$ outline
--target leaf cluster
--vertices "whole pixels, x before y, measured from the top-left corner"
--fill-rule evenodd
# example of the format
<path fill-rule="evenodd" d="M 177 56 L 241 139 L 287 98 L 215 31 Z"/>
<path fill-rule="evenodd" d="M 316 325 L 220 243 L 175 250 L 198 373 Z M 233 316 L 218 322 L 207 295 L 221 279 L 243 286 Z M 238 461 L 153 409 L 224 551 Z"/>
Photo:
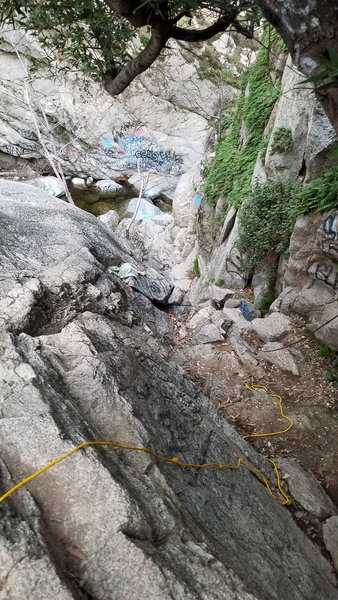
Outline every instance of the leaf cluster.
<path fill-rule="evenodd" d="M 287 152 L 292 146 L 293 142 L 293 138 L 292 133 L 290 128 L 283 127 L 279 127 L 274 131 L 273 135 L 273 139 L 271 147 L 271 154 L 283 154 Z"/>
<path fill-rule="evenodd" d="M 338 166 L 336 165 L 327 168 L 327 170 L 318 177 L 302 188 L 300 192 L 298 193 L 294 209 L 297 215 L 301 214 L 305 214 L 313 210 L 317 212 L 330 212 L 338 209 Z"/>
<path fill-rule="evenodd" d="M 0 22 L 11 20 L 18 26 L 30 31 L 37 38 L 44 50 L 46 56 L 42 61 L 35 59 L 34 64 L 36 68 L 40 66 L 52 68 L 56 66 L 64 71 L 77 70 L 98 80 L 107 72 L 117 73 L 131 58 L 127 48 L 128 43 L 135 33 L 127 22 L 116 13 L 110 10 L 105 3 L 98 0 L 87 0 L 83 3 L 79 0 L 69 0 L 65 2 L 58 0 L 19 0 L 12 1 L 6 0 L 0 4 Z"/>

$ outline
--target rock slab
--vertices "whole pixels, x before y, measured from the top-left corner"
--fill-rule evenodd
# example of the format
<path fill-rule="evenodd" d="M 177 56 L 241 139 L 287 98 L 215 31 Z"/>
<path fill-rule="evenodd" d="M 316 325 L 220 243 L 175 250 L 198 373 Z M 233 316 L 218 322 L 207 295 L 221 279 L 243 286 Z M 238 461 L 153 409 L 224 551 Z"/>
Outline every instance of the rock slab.
<path fill-rule="evenodd" d="M 163 457 L 175 457 L 190 463 L 220 462 L 235 464 L 240 456 L 257 468 L 263 468 L 269 478 L 272 473 L 266 462 L 232 429 L 178 365 L 171 361 L 161 331 L 170 320 L 147 299 L 105 268 L 133 261 L 138 270 L 144 268 L 97 218 L 28 186 L 0 181 L 0 294 L 1 312 L 0 443 L 1 493 L 33 472 L 82 443 L 101 439 L 150 448 Z M 329 565 L 294 522 L 288 512 L 271 498 L 260 481 L 247 470 L 191 469 L 155 460 L 151 455 L 105 447 L 91 447 L 77 453 L 35 479 L 0 505 L 0 600 L 78 600 L 83 597 L 110 600 L 200 600 L 337 600 L 337 590 Z"/>

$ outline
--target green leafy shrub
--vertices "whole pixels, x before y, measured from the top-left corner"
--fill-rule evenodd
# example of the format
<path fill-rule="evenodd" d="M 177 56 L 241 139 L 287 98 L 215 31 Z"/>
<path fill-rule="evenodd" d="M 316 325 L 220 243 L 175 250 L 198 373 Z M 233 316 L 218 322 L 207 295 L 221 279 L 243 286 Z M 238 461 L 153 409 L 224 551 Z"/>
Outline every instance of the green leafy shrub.
<path fill-rule="evenodd" d="M 294 210 L 296 214 L 305 214 L 313 210 L 317 212 L 329 212 L 338 208 L 338 166 L 333 166 L 328 168 L 321 176 L 315 179 L 309 184 L 303 187 L 297 196 L 297 202 L 295 205 Z"/>
<path fill-rule="evenodd" d="M 194 269 L 195 275 L 196 273 L 197 278 L 200 278 L 201 275 L 199 267 L 198 257 L 196 257 L 194 261 L 193 267 Z"/>
<path fill-rule="evenodd" d="M 256 182 L 246 200 L 240 212 L 240 228 L 237 246 L 246 256 L 245 265 L 246 271 L 251 272 L 262 263 L 263 259 L 268 256 L 272 259 L 287 250 L 290 236 L 297 216 L 293 210 L 295 200 L 300 184 L 292 177 L 285 180 L 279 178 L 272 182 L 262 183 Z"/>
<path fill-rule="evenodd" d="M 274 131 L 272 144 L 271 147 L 271 154 L 284 154 L 292 147 L 293 141 L 292 133 L 290 128 L 283 127 L 279 127 Z"/>

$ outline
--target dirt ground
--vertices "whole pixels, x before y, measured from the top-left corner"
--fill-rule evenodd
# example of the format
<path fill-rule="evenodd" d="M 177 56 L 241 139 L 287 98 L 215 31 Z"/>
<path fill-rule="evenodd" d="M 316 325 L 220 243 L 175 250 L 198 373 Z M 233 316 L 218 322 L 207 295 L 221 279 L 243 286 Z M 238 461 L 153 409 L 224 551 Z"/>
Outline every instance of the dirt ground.
<path fill-rule="evenodd" d="M 296 376 L 282 371 L 270 363 L 259 359 L 259 366 L 241 363 L 241 370 L 237 373 L 230 369 L 228 361 L 223 368 L 221 361 L 205 360 L 192 360 L 184 367 L 192 379 L 205 391 L 208 380 L 213 375 L 233 391 L 215 402 L 217 407 L 227 420 L 241 435 L 279 431 L 288 427 L 289 422 L 281 417 L 277 398 L 267 398 L 266 394 L 253 393 L 246 389 L 245 384 L 265 386 L 270 394 L 278 394 L 283 398 L 283 412 L 293 420 L 293 426 L 287 433 L 264 438 L 253 438 L 248 440 L 258 452 L 269 458 L 280 457 L 294 458 L 302 467 L 319 481 L 334 502 L 338 507 L 338 389 L 326 380 L 326 374 L 331 368 L 332 356 L 324 358 L 318 357 L 318 343 L 310 337 L 304 343 L 296 343 L 294 356 L 298 364 L 300 375 Z M 327 556 L 323 543 L 320 523 L 312 518 L 293 501 L 290 510 L 304 530 Z M 302 317 L 292 316 L 293 330 L 281 340 L 284 346 L 290 344 L 308 334 Z M 252 347 L 257 355 L 264 343 L 250 332 L 241 336 Z M 221 355 L 224 351 L 237 358 L 230 341 L 226 340 L 212 345 Z M 190 343 L 188 337 L 179 337 L 178 344 L 181 349 Z M 288 493 L 287 479 L 283 485 Z M 181 325 L 176 322 L 177 334 Z"/>

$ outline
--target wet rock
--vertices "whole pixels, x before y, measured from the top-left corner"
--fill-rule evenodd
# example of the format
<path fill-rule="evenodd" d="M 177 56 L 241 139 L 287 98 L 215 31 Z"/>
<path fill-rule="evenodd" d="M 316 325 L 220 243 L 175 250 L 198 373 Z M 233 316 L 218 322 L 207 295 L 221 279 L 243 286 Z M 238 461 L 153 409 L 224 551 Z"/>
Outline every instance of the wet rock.
<path fill-rule="evenodd" d="M 218 286 L 214 285 L 210 285 L 209 288 L 210 297 L 213 305 L 217 308 L 220 309 L 224 306 L 224 302 L 228 299 L 232 297 L 234 295 L 234 291 L 226 288 L 222 288 Z"/>
<path fill-rule="evenodd" d="M 323 526 L 323 535 L 324 541 L 326 548 L 330 554 L 334 565 L 338 574 L 338 516 L 333 516 L 326 520 Z"/>
<path fill-rule="evenodd" d="M 108 227 L 113 230 L 116 229 L 117 226 L 119 222 L 119 216 L 117 212 L 115 210 L 111 209 L 106 213 L 103 214 L 98 217 L 102 223 L 103 223 Z"/>
<path fill-rule="evenodd" d="M 278 342 L 269 342 L 263 346 L 259 353 L 260 358 L 265 360 L 276 366 L 283 371 L 292 373 L 294 375 L 299 375 L 299 371 L 297 363 L 291 352 L 287 348 L 283 348 L 283 346 Z"/>
<path fill-rule="evenodd" d="M 88 189 L 88 186 L 85 178 L 74 177 L 71 179 L 71 183 L 74 188 L 80 190 L 84 190 Z"/>
<path fill-rule="evenodd" d="M 224 340 L 224 338 L 218 327 L 215 324 L 211 323 L 205 325 L 201 328 L 196 331 L 193 335 L 191 341 L 192 344 L 205 344 L 222 341 Z"/>
<path fill-rule="evenodd" d="M 93 186 L 93 190 L 99 192 L 101 198 L 112 198 L 115 196 L 123 194 L 124 190 L 123 186 L 119 184 L 113 180 L 107 179 L 103 179 L 105 180 L 100 180 L 95 182 Z"/>
<path fill-rule="evenodd" d="M 136 219 L 152 219 L 152 218 L 162 214 L 162 211 L 157 207 L 149 200 L 142 198 L 140 202 L 139 207 L 137 211 Z M 126 208 L 126 212 L 131 215 L 135 214 L 138 205 L 139 199 L 137 198 L 133 198 L 127 203 Z"/>
<path fill-rule="evenodd" d="M 251 324 L 252 330 L 259 338 L 266 342 L 271 341 L 277 340 L 281 337 L 287 333 L 291 331 L 291 323 L 290 318 L 283 314 L 277 313 L 273 313 L 268 316 L 264 318 L 259 318 L 255 319 Z"/>
<path fill-rule="evenodd" d="M 295 460 L 280 458 L 275 461 L 288 483 L 289 490 L 291 494 L 300 505 L 311 514 L 319 519 L 323 519 L 338 514 L 338 510 L 317 480 L 303 469 Z"/>

